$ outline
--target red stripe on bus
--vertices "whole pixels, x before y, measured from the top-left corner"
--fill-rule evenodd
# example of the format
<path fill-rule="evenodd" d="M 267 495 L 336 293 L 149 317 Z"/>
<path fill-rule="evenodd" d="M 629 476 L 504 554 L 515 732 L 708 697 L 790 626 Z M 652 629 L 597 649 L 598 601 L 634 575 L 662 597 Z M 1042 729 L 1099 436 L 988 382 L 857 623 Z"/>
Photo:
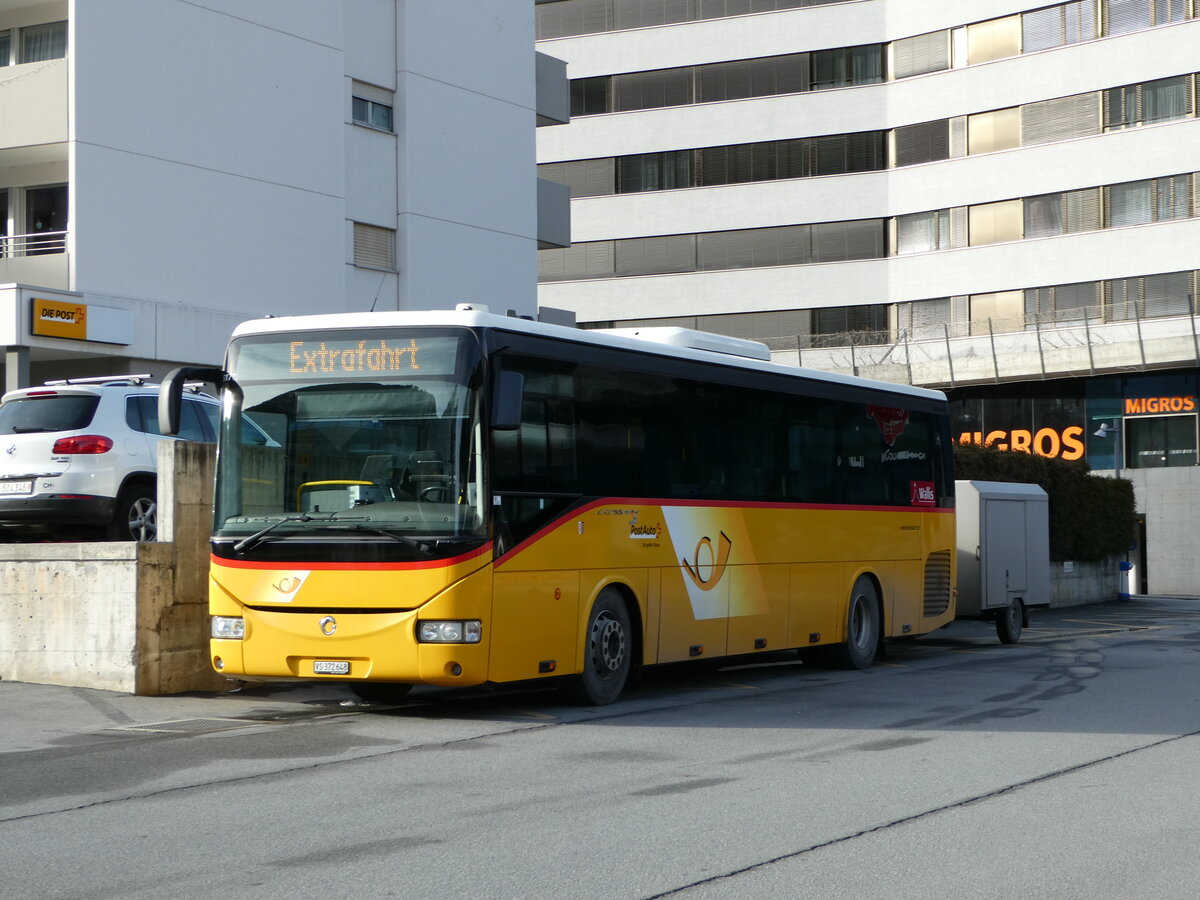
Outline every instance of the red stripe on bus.
<path fill-rule="evenodd" d="M 770 502 L 709 501 L 699 500 L 660 500 L 640 498 L 607 498 L 590 502 L 556 519 L 505 553 L 504 558 L 496 562 L 495 568 L 499 568 L 522 551 L 527 549 L 571 519 L 577 518 L 598 507 L 621 505 L 654 506 L 662 508 L 678 507 L 799 509 L 806 510 L 876 512 L 955 513 L 954 507 L 888 506 Z"/>
<path fill-rule="evenodd" d="M 212 555 L 211 560 L 213 564 L 231 568 L 261 570 L 276 570 L 299 569 L 318 571 L 381 571 L 414 570 L 444 568 L 475 559 L 492 551 L 492 544 L 488 542 L 480 548 L 458 556 L 444 559 L 425 561 L 386 563 L 312 562 L 295 561 L 259 562 L 243 560 L 234 560 Z"/>

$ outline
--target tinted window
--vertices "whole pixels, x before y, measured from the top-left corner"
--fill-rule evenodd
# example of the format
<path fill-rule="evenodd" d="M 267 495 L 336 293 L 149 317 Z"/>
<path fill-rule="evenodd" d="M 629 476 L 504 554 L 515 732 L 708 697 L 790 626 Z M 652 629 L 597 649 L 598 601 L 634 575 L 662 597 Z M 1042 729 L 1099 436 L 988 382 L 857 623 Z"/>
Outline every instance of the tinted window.
<path fill-rule="evenodd" d="M 191 441 L 208 441 L 213 440 L 206 428 L 206 424 L 203 418 L 206 405 L 193 401 L 185 400 L 182 406 L 179 438 Z"/>
<path fill-rule="evenodd" d="M 88 426 L 98 405 L 99 397 L 95 395 L 52 395 L 41 397 L 23 397 L 0 404 L 0 434 L 37 433 L 80 430 Z"/>

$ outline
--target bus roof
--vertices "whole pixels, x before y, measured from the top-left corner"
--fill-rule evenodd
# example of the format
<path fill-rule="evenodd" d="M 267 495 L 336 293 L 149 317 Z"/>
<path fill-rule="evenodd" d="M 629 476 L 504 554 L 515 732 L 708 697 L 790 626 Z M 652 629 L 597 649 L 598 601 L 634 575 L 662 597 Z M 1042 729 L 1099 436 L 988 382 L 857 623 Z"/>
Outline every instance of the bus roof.
<path fill-rule="evenodd" d="M 785 365 L 713 349 L 699 349 L 633 336 L 635 329 L 606 330 L 573 328 L 517 317 L 492 314 L 480 306 L 464 304 L 455 310 L 399 311 L 363 312 L 263 318 L 243 322 L 234 329 L 232 338 L 293 332 L 334 331 L 408 327 L 458 327 L 516 332 L 579 343 L 778 374 L 832 384 L 866 387 L 898 394 L 934 400 L 945 400 L 945 394 L 935 390 Z M 708 343 L 714 348 L 721 345 L 721 336 L 697 332 L 715 339 Z M 730 341 L 731 346 L 746 342 Z"/>

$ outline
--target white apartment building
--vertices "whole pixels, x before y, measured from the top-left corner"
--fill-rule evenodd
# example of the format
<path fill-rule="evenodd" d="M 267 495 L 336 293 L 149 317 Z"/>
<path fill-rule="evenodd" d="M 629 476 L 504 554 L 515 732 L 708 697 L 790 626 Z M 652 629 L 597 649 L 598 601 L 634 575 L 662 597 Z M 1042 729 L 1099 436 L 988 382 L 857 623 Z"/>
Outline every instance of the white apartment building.
<path fill-rule="evenodd" d="M 1133 478 L 1145 523 L 1136 548 L 1134 591 L 1197 593 L 1195 498 L 1199 497 L 1200 326 L 1195 315 L 1200 256 L 1200 121 L 1197 117 L 1200 29 L 1198 0 L 973 0 L 546 0 L 537 4 L 539 49 L 567 62 L 572 94 L 571 124 L 538 134 L 540 174 L 571 186 L 572 246 L 539 253 L 540 302 L 573 310 L 584 326 L 681 325 L 766 341 L 776 360 L 946 389 L 960 438 L 1075 459 Z"/>
<path fill-rule="evenodd" d="M 567 93 L 562 64 L 534 51 L 534 9 L 529 0 L 330 0 L 326 2 L 260 3 L 207 0 L 0 0 L 0 334 L 7 389 L 56 377 L 162 371 L 177 363 L 216 363 L 235 324 L 262 315 L 444 307 L 470 301 L 527 315 L 536 311 L 536 249 L 568 243 L 566 190 L 536 181 L 534 127 L 567 119 Z"/>

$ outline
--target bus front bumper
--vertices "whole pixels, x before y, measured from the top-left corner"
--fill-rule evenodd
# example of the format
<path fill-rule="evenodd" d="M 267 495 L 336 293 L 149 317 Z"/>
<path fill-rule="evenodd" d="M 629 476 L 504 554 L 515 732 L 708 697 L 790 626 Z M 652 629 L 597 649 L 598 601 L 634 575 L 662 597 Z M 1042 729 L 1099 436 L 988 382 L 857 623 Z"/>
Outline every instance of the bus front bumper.
<path fill-rule="evenodd" d="M 361 613 L 300 613 L 246 610 L 244 639 L 210 639 L 211 663 L 217 672 L 228 677 L 252 680 L 292 680 L 375 681 L 452 686 L 478 685 L 486 681 L 488 653 L 486 627 L 479 643 L 418 643 L 417 638 L 417 612 Z"/>

